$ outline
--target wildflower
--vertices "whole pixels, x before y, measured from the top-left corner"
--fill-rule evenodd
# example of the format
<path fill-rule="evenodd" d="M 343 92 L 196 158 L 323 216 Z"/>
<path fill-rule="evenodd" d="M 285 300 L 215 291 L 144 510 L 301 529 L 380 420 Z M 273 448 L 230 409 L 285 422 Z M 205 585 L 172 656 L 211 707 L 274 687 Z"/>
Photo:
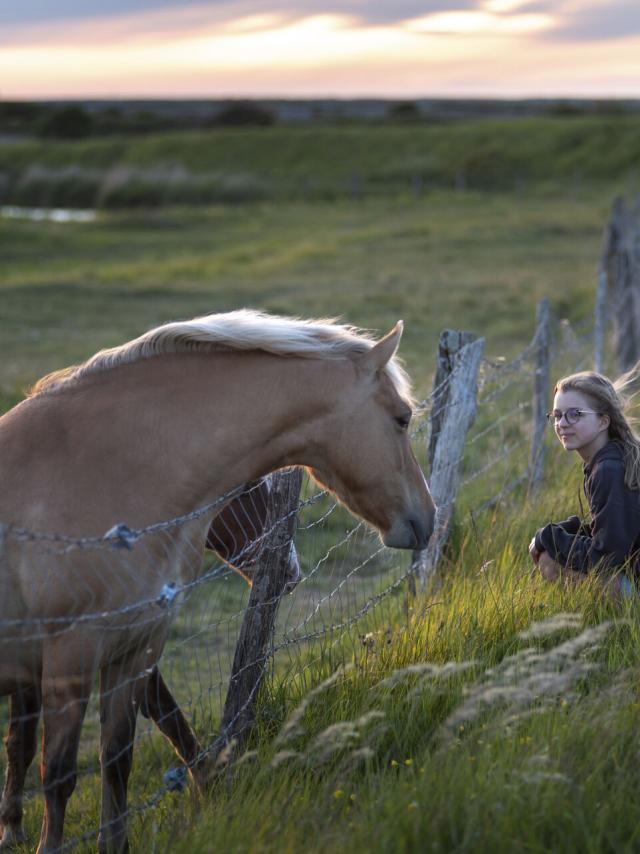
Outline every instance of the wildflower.
<path fill-rule="evenodd" d="M 341 789 L 336 789 L 333 793 L 333 797 L 337 800 L 341 799 L 344 795 L 344 791 Z"/>
<path fill-rule="evenodd" d="M 375 639 L 374 634 L 370 632 L 360 636 L 361 641 L 364 646 L 368 649 L 372 649 L 375 644 Z"/>
<path fill-rule="evenodd" d="M 410 766 L 413 764 L 413 760 L 410 758 L 408 758 L 404 760 L 405 767 L 406 766 Z"/>
<path fill-rule="evenodd" d="M 415 801 L 411 801 L 407 806 L 407 810 L 408 812 L 412 812 L 418 809 L 418 803 Z"/>
<path fill-rule="evenodd" d="M 396 767 L 398 766 L 398 762 L 394 759 L 393 758 L 390 762 L 390 766 L 392 767 Z"/>

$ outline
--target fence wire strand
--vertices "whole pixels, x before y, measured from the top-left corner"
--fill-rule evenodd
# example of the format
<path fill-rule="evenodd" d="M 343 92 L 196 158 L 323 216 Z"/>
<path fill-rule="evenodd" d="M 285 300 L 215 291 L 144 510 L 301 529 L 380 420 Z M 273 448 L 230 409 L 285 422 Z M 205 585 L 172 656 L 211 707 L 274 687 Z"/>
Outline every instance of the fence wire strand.
<path fill-rule="evenodd" d="M 296 590 L 265 603 L 280 605 L 273 634 L 266 649 L 234 672 L 234 681 L 251 668 L 272 679 L 295 680 L 327 651 L 357 640 L 352 633 L 386 605 L 397 608 L 397 594 L 411 572 L 406 558 L 383 547 L 361 521 L 354 521 L 328 492 L 305 480 L 299 501 L 268 526 L 260 516 L 259 485 L 238 489 L 187 514 L 138 528 L 128 526 L 126 520 L 100 536 L 71 537 L 62 532 L 36 532 L 10 525 L 0 525 L 0 546 L 12 561 L 19 554 L 38 565 L 46 579 L 49 564 L 65 560 L 72 576 L 70 612 L 56 617 L 17 619 L 0 621 L 0 649 L 12 650 L 17 643 L 38 643 L 42 638 L 95 630 L 117 633 L 126 628 L 172 624 L 160 665 L 162 675 L 174 693 L 176 703 L 193 721 L 201 749 L 196 761 L 213 754 L 253 701 L 259 682 L 222 731 L 221 719 L 241 625 L 248 613 L 248 587 L 226 559 L 209 548 L 204 565 L 202 544 L 188 534 L 205 518 L 219 518 L 221 507 L 233 505 L 232 512 L 218 533 L 231 543 L 232 563 L 239 566 L 256 552 L 261 560 L 274 532 L 295 517 L 295 558 L 299 575 Z M 476 421 L 467 438 L 462 458 L 450 463 L 461 467 L 460 500 L 466 502 L 465 511 L 476 515 L 510 497 L 526 482 L 528 459 L 523 450 L 531 444 L 531 392 L 537 338 L 512 360 L 482 359 Z M 589 364 L 592 329 L 564 327 L 563 335 L 555 336 L 551 359 L 563 372 Z M 411 433 L 418 457 L 424 461 L 430 422 L 451 379 L 447 377 L 415 406 Z M 82 780 L 98 775 L 99 701 L 95 691 L 89 703 L 80 753 Z M 180 534 L 180 562 L 191 569 L 192 580 L 159 583 L 166 575 L 159 572 L 156 593 L 130 601 L 137 573 L 174 565 Z M 147 814 L 179 787 L 170 775 L 149 792 L 134 791 L 126 814 L 131 817 Z M 135 753 L 166 755 L 167 750 L 150 721 L 140 725 L 134 739 Z M 110 607 L 91 607 L 99 598 L 97 588 L 81 573 L 88 554 L 109 592 Z M 111 692 L 116 693 L 147 678 L 144 666 L 123 674 Z M 100 828 L 92 828 L 66 841 L 60 850 L 67 851 L 92 839 Z M 286 675 L 277 677 L 277 664 L 286 655 Z M 24 796 L 36 802 L 37 787 L 30 785 Z M 110 691 L 102 691 L 102 703 L 108 700 Z M 288 552 L 293 571 L 294 551 Z"/>

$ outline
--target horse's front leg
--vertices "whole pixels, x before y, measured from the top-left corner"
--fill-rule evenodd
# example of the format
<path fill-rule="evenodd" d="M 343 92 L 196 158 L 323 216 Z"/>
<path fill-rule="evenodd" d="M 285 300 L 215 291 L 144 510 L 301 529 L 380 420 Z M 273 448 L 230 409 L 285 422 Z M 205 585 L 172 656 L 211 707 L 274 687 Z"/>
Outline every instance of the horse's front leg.
<path fill-rule="evenodd" d="M 201 756 L 201 748 L 193 731 L 163 679 L 157 666 L 155 666 L 143 686 L 141 701 L 141 710 L 145 717 L 151 718 L 165 737 L 170 741 L 181 760 L 187 765 L 198 789 L 204 789 L 208 781 L 208 773 L 209 763 L 206 756 Z"/>
<path fill-rule="evenodd" d="M 11 695 L 9 728 L 5 743 L 7 755 L 7 767 L 4 787 L 0 804 L 0 827 L 2 834 L 0 841 L 0 851 L 8 850 L 18 844 L 25 842 L 25 835 L 22 827 L 24 783 L 27 771 L 36 753 L 36 736 L 41 704 L 39 687 L 29 686 Z"/>
<path fill-rule="evenodd" d="M 45 801 L 45 808 L 38 853 L 43 854 L 55 851 L 61 846 L 66 805 L 76 785 L 77 771 L 77 757 L 81 730 L 91 691 L 94 672 L 93 667 L 73 669 L 66 666 L 64 651 L 56 643 L 51 650 L 46 651 L 42 680 L 43 737 L 41 774 Z"/>
<path fill-rule="evenodd" d="M 98 851 L 110 854 L 117 854 L 128 851 L 126 816 L 128 779 L 131 771 L 136 722 L 141 688 L 147 677 L 146 665 L 137 657 L 127 661 L 105 666 L 101 671 L 101 744 L 102 802 L 101 825 L 98 843 Z"/>

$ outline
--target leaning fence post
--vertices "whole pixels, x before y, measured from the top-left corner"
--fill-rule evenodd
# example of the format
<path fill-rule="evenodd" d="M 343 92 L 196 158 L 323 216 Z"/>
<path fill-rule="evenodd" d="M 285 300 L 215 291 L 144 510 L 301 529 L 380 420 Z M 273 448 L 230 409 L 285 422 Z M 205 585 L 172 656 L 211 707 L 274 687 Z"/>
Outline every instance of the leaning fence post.
<path fill-rule="evenodd" d="M 242 746 L 250 732 L 255 716 L 255 705 L 269 656 L 268 645 L 273 635 L 279 604 L 285 591 L 290 547 L 295 527 L 303 470 L 296 468 L 274 475 L 266 526 L 269 533 L 266 539 L 260 569 L 254 581 L 237 644 L 221 725 L 221 734 L 216 745 L 218 751 L 235 740 L 237 748 Z"/>
<path fill-rule="evenodd" d="M 465 437 L 475 418 L 477 406 L 477 384 L 480 361 L 484 345 L 484 339 L 477 339 L 470 333 L 451 330 L 445 330 L 440 337 L 437 368 L 429 424 L 429 455 L 430 465 L 429 486 L 437 507 L 434 531 L 426 550 L 414 552 L 411 572 L 419 576 L 422 590 L 436 569 L 442 550 L 447 538 L 452 520 Z"/>
<path fill-rule="evenodd" d="M 608 283 L 614 308 L 613 312 L 615 349 L 618 371 L 625 371 L 632 367 L 640 357 L 640 264 L 636 255 L 637 225 L 632 211 L 628 211 L 622 199 L 618 197 L 614 203 L 609 223 L 610 233 L 610 248 L 607 267 Z"/>
<path fill-rule="evenodd" d="M 535 339 L 536 361 L 534 376 L 533 418 L 533 434 L 528 473 L 528 487 L 527 494 L 532 495 L 537 489 L 542 479 L 544 459 L 544 442 L 550 378 L 550 308 L 549 300 L 545 298 L 538 303 L 536 314 L 536 326 Z"/>

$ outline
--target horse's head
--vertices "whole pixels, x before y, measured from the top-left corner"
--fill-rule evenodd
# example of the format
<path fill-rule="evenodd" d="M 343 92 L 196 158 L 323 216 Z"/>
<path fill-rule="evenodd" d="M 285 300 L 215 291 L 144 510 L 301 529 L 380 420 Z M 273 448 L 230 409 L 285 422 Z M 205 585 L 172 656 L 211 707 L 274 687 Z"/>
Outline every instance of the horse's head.
<path fill-rule="evenodd" d="M 387 367 L 396 352 L 402 332 L 400 321 L 391 332 L 367 351 L 356 358 L 351 382 L 346 382 L 335 405 L 328 416 L 324 461 L 310 469 L 315 478 L 334 492 L 350 508 L 378 530 L 385 545 L 396 548 L 421 549 L 425 547 L 433 530 L 435 509 L 425 478 L 415 458 L 409 439 L 409 427 L 412 410 Z"/>

